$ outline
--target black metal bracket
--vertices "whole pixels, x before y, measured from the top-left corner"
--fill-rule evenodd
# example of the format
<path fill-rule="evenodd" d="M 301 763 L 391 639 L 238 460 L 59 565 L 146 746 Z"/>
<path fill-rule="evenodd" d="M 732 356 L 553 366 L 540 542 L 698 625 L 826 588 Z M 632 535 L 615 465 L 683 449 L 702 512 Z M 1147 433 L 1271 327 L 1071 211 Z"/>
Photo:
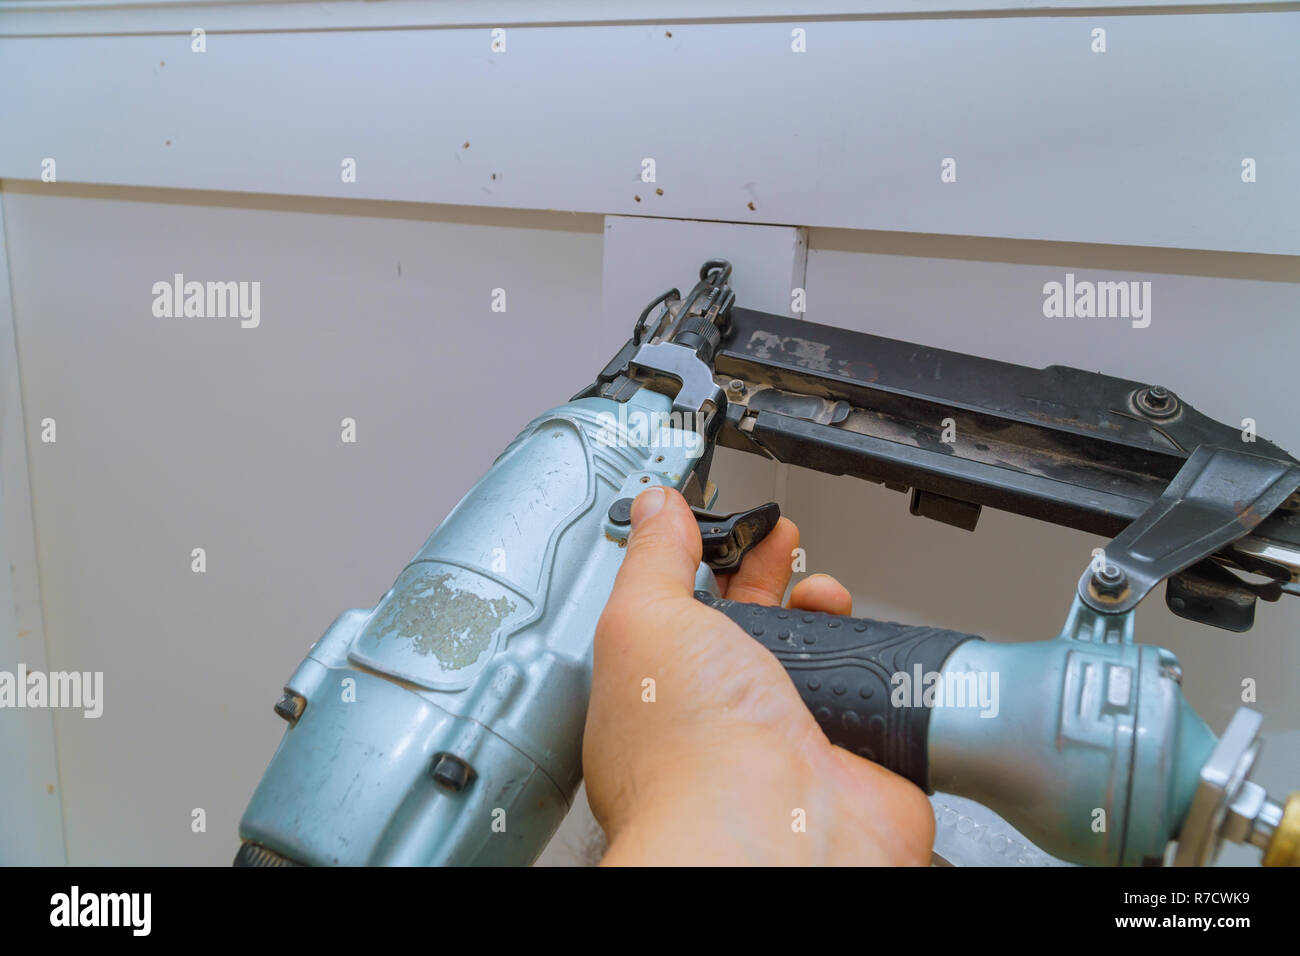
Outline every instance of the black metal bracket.
<path fill-rule="evenodd" d="M 1156 584 L 1214 554 L 1255 529 L 1300 487 L 1300 466 L 1231 449 L 1199 446 L 1154 504 L 1104 548 L 1104 566 L 1090 567 L 1080 578 L 1078 589 L 1082 601 L 1101 613 L 1123 613 L 1135 607 Z M 1207 617 L 1223 614 L 1234 623 L 1241 621 L 1240 600 L 1224 578 L 1218 576 L 1217 583 L 1226 591 L 1224 608 L 1204 594 Z M 1251 593 L 1251 617 L 1254 601 Z"/>

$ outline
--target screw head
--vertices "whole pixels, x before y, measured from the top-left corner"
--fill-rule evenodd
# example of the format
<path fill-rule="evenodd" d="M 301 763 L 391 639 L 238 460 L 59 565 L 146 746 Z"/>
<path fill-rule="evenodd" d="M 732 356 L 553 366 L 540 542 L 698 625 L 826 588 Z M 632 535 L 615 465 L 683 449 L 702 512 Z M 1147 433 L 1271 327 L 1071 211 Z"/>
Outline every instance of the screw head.
<path fill-rule="evenodd" d="M 1094 590 L 1098 595 L 1105 597 L 1119 597 L 1127 587 L 1127 576 L 1123 569 L 1115 565 L 1108 564 L 1103 567 L 1093 571 L 1091 582 Z"/>
<path fill-rule="evenodd" d="M 1148 417 L 1160 419 L 1170 417 L 1179 411 L 1179 402 L 1175 394 L 1163 386 L 1154 385 L 1137 390 L 1133 396 L 1133 402 L 1139 411 Z"/>

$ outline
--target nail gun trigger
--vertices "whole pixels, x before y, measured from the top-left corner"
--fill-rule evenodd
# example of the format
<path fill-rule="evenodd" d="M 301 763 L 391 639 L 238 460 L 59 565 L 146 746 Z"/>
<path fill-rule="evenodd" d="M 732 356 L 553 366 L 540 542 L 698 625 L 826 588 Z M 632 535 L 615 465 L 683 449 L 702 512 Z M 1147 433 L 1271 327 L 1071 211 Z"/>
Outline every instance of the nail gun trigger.
<path fill-rule="evenodd" d="M 733 573 L 738 570 L 745 555 L 774 529 L 780 517 L 780 509 L 777 503 L 771 502 L 752 509 L 727 515 L 715 515 L 693 507 L 692 511 L 697 521 L 703 544 L 703 561 L 717 574 Z"/>

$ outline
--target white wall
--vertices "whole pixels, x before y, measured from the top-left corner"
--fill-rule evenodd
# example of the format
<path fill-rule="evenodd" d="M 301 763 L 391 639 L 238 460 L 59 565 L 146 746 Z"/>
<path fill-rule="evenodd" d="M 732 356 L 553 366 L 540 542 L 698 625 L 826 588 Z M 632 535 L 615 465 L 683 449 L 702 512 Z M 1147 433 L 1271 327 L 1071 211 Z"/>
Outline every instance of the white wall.
<path fill-rule="evenodd" d="M 586 385 L 622 341 L 602 342 L 591 321 L 600 301 L 601 220 L 565 214 L 457 210 L 361 203 L 174 196 L 156 192 L 67 188 L 53 195 L 8 182 L 3 195 L 27 421 L 56 418 L 58 443 L 28 442 L 51 670 L 105 671 L 105 714 L 93 721 L 71 711 L 55 711 L 70 863 L 229 863 L 237 846 L 236 823 L 284 728 L 270 710 L 285 679 L 336 615 L 347 607 L 372 606 L 438 522 L 525 423 Z M 236 319 L 155 319 L 151 286 L 177 271 L 201 280 L 246 277 L 262 281 L 262 325 L 243 330 Z M 357 420 L 357 444 L 339 441 L 343 417 Z M 491 289 L 508 289 L 506 313 L 490 312 Z M 191 573 L 191 549 L 206 548 L 207 573 Z M 191 810 L 207 810 L 207 833 L 191 833 Z"/>

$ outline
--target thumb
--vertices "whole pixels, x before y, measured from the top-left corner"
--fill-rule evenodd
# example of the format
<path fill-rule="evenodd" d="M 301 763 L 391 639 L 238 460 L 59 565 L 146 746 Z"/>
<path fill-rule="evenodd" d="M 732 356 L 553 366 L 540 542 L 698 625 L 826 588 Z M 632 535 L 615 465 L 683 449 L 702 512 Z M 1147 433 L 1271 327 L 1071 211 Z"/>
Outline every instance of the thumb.
<path fill-rule="evenodd" d="M 674 489 L 656 486 L 640 493 L 631 510 L 631 530 L 625 558 L 615 581 L 611 602 L 631 601 L 636 604 L 646 600 L 691 596 L 696 572 L 702 556 L 702 544 L 697 524 L 685 499 Z"/>

